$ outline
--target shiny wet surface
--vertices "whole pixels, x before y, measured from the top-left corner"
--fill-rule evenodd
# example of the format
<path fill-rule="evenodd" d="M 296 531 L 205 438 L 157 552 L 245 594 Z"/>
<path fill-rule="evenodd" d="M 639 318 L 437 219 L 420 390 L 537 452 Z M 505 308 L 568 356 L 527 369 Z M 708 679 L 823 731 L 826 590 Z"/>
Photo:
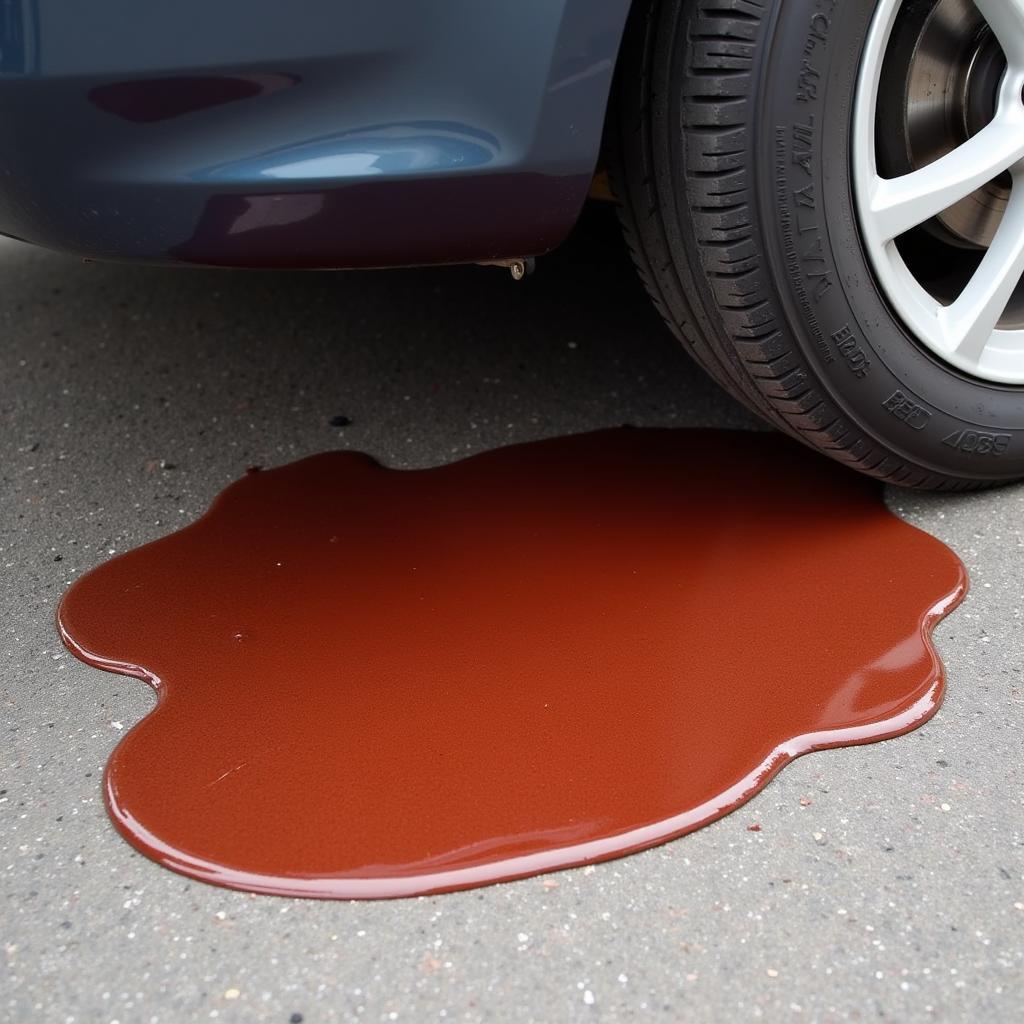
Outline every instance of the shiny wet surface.
<path fill-rule="evenodd" d="M 335 452 L 246 477 L 227 490 L 198 524 L 99 567 L 75 585 L 60 606 L 60 626 L 72 650 L 89 663 L 145 678 L 159 691 L 158 708 L 122 740 L 106 771 L 106 796 L 114 821 L 132 843 L 165 865 L 207 881 L 264 892 L 341 898 L 398 896 L 460 888 L 602 859 L 652 845 L 705 824 L 750 798 L 790 758 L 815 748 L 867 741 L 906 731 L 928 719 L 942 697 L 941 669 L 930 643 L 931 627 L 964 593 L 964 568 L 948 547 L 893 517 L 882 504 L 880 488 L 772 434 L 621 429 L 503 448 L 427 471 L 390 471 L 357 453 Z"/>

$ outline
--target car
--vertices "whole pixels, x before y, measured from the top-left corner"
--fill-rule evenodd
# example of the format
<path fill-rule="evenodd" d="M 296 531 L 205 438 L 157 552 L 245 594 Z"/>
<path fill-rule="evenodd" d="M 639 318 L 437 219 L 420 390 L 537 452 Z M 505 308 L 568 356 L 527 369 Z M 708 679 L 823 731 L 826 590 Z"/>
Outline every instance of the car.
<path fill-rule="evenodd" d="M 520 0 L 515 5 L 463 0 L 300 0 L 181 0 L 171 5 L 128 0 L 11 0 L 0 23 L 0 233 L 85 257 L 235 268 L 345 268 L 471 262 L 507 265 L 517 277 L 568 236 L 595 184 L 607 176 L 637 268 L 660 311 L 691 354 L 722 386 L 773 425 L 835 459 L 888 482 L 923 488 L 967 489 L 1024 477 L 1024 0 Z"/>

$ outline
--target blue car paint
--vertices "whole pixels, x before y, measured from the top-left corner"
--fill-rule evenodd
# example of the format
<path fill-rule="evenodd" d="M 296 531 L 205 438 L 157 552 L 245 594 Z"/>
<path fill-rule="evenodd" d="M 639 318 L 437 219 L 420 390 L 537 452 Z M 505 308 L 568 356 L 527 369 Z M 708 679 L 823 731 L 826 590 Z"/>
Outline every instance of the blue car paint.
<path fill-rule="evenodd" d="M 8 0 L 0 14 L 0 233 L 90 257 L 246 267 L 356 267 L 489 259 L 537 254 L 558 245 L 578 217 L 596 162 L 608 94 L 630 0 L 292 0 L 182 0 L 166 5 L 135 0 Z"/>

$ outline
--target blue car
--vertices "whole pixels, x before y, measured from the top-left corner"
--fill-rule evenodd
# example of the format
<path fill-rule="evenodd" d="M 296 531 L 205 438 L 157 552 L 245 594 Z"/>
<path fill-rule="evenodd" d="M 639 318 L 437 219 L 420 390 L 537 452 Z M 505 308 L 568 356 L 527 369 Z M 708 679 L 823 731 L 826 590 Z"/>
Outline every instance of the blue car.
<path fill-rule="evenodd" d="M 630 249 L 654 301 L 683 344 L 720 384 L 775 426 L 846 464 L 889 482 L 925 488 L 967 489 L 1024 475 L 1024 0 L 309 0 L 183 0 L 162 4 L 133 0 L 7 0 L 0 16 L 0 233 L 86 257 L 236 268 L 344 268 L 468 262 L 504 263 L 517 275 L 567 237 L 589 195 L 609 180 Z"/>

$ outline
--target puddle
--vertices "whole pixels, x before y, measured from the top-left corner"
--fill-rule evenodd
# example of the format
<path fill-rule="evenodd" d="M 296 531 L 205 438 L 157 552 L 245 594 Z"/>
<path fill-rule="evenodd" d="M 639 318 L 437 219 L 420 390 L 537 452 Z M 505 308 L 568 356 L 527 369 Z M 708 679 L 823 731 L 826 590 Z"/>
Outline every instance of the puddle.
<path fill-rule="evenodd" d="M 121 740 L 106 769 L 105 794 L 112 820 L 134 847 L 168 867 L 204 881 L 259 892 L 333 898 L 392 897 L 464 888 L 613 857 L 663 842 L 714 820 L 751 798 L 789 759 L 812 750 L 891 737 L 924 723 L 942 699 L 942 669 L 930 641 L 931 628 L 966 592 L 966 571 L 948 547 L 888 513 L 877 485 L 772 434 L 622 429 L 507 447 L 428 471 L 389 471 L 359 453 L 330 453 L 245 477 L 227 489 L 200 522 L 100 566 L 69 589 L 58 614 L 66 644 L 89 664 L 145 679 L 158 691 L 157 708 Z"/>

